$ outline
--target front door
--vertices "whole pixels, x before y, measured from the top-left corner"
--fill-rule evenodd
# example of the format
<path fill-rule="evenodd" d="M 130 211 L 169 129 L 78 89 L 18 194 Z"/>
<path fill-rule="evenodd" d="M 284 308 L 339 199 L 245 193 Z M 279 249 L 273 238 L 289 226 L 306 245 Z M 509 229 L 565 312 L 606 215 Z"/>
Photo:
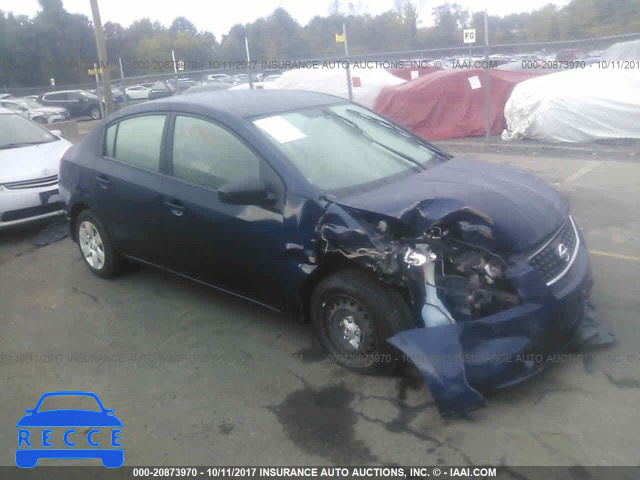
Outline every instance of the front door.
<path fill-rule="evenodd" d="M 278 293 L 280 286 L 278 273 L 282 266 L 284 249 L 283 228 L 284 184 L 269 165 L 235 134 L 218 124 L 203 118 L 184 115 L 176 115 L 167 150 L 171 173 L 163 179 L 162 193 L 165 209 L 164 220 L 167 226 L 169 256 L 172 269 L 196 278 L 271 305 L 279 306 Z M 228 183 L 243 179 L 261 179 L 278 199 L 268 206 L 252 205 L 232 205 L 221 202 L 218 196 L 218 189 Z"/>

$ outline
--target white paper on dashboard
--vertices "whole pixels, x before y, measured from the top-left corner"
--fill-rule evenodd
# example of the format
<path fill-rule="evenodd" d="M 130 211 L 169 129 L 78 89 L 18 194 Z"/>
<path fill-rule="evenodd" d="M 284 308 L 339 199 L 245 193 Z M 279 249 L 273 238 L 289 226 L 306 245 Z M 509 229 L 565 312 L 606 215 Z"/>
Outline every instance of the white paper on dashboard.
<path fill-rule="evenodd" d="M 253 122 L 255 125 L 273 138 L 278 142 L 282 144 L 301 139 L 306 138 L 305 134 L 281 116 L 274 116 L 260 119 Z"/>

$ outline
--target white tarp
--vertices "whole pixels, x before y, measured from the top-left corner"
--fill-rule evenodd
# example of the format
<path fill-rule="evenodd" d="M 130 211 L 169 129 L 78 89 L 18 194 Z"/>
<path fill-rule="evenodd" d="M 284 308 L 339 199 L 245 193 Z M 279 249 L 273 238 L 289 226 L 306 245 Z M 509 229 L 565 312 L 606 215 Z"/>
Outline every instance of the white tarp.
<path fill-rule="evenodd" d="M 516 85 L 504 109 L 506 129 L 502 134 L 503 140 L 525 138 L 548 142 L 563 142 L 580 143 L 602 139 L 625 138 L 640 138 L 640 70 L 585 68 L 550 74 L 527 80 Z"/>
<path fill-rule="evenodd" d="M 611 61 L 640 60 L 640 40 L 636 40 L 632 41 L 617 43 L 606 49 L 603 53 L 601 59 L 607 61 Z"/>
<path fill-rule="evenodd" d="M 270 84 L 268 88 L 307 90 L 335 95 L 348 99 L 348 91 L 345 68 L 337 67 L 333 68 L 298 69 L 285 72 L 282 76 Z M 362 105 L 371 108 L 377 96 L 384 87 L 402 84 L 406 81 L 395 76 L 381 68 L 351 68 L 353 100 Z"/>

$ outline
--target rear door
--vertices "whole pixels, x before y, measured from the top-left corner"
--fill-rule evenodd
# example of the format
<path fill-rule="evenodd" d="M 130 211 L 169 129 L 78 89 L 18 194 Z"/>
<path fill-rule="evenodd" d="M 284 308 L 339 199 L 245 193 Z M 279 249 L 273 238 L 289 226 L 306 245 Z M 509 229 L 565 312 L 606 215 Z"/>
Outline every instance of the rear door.
<path fill-rule="evenodd" d="M 96 163 L 94 183 L 95 202 L 97 213 L 108 229 L 119 251 L 124 254 L 154 264 L 161 264 L 165 250 L 162 238 L 162 217 L 165 212 L 161 197 L 161 183 L 160 167 L 163 150 L 164 133 L 167 122 L 167 115 L 163 113 L 154 113 L 128 117 L 110 125 L 105 129 L 103 155 Z"/>
<path fill-rule="evenodd" d="M 279 272 L 282 267 L 284 247 L 283 212 L 285 193 L 284 183 L 271 167 L 244 141 L 227 128 L 206 118 L 178 114 L 174 117 L 167 144 L 167 157 L 169 161 L 169 175 L 164 179 L 162 193 L 165 205 L 164 222 L 166 229 L 170 268 L 208 283 L 213 284 L 271 305 L 279 306 Z M 243 179 L 261 179 L 276 198 L 275 203 L 269 206 L 224 204 L 218 198 L 218 189 L 227 183 Z"/>

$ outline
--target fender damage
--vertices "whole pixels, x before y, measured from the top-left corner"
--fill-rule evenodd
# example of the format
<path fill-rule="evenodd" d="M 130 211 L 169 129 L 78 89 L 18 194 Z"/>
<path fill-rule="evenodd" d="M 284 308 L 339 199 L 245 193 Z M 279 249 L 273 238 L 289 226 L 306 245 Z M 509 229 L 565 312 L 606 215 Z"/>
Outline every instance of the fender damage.
<path fill-rule="evenodd" d="M 345 204 L 329 203 L 316 228 L 314 239 L 318 260 L 329 254 L 339 254 L 372 271 L 381 281 L 405 290 L 418 328 L 398 333 L 387 340 L 410 359 L 423 376 L 441 414 L 463 413 L 483 407 L 486 403 L 482 393 L 516 384 L 539 372 L 553 362 L 553 355 L 586 346 L 607 345 L 615 340 L 607 323 L 597 322 L 587 311 L 587 300 L 592 284 L 588 254 L 583 242 L 577 244 L 575 257 L 571 267 L 558 284 L 548 286 L 537 270 L 529 264 L 527 254 L 506 255 L 501 252 L 508 243 L 508 235 L 487 212 L 452 199 L 433 198 L 420 201 L 393 215 L 377 213 Z"/>

